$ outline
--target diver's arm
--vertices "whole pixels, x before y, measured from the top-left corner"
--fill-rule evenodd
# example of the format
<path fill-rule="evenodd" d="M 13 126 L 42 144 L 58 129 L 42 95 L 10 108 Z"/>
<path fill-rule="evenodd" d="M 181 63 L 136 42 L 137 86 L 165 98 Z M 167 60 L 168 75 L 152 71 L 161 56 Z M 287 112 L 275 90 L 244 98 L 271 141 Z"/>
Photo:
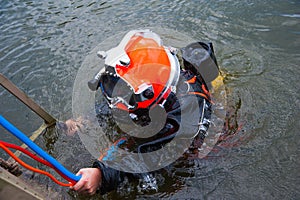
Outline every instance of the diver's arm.
<path fill-rule="evenodd" d="M 78 192 L 78 193 L 91 195 L 95 194 L 99 189 L 101 194 L 104 194 L 117 188 L 119 184 L 123 181 L 125 174 L 125 173 L 106 166 L 100 161 L 96 160 L 91 168 L 84 168 L 80 169 L 78 173 L 75 175 L 80 175 L 82 176 L 80 180 L 73 186 L 69 188 Z"/>
<path fill-rule="evenodd" d="M 101 162 L 102 161 L 96 160 L 93 165 L 93 167 L 100 170 L 102 175 L 101 181 L 102 182 L 98 183 L 99 189 L 101 194 L 104 194 L 117 188 L 122 181 L 124 180 L 124 175 L 125 177 L 126 173 L 106 166 Z"/>
<path fill-rule="evenodd" d="M 98 190 L 99 188 L 101 194 L 104 194 L 115 189 L 123 182 L 126 177 L 130 179 L 135 178 L 139 178 L 144 180 L 146 176 L 151 174 L 145 173 L 130 173 L 114 169 L 114 168 L 109 167 L 106 165 L 100 160 L 95 160 L 92 167 L 95 168 L 99 169 L 101 172 L 101 178 L 99 183 L 98 184 Z M 174 120 L 167 120 L 167 123 L 166 123 L 164 128 L 162 129 L 158 135 L 164 136 L 169 135 L 173 135 L 177 130 L 177 122 Z M 146 143 L 145 142 L 143 146 L 147 147 L 147 145 L 150 149 L 145 148 L 148 150 L 152 149 L 153 151 L 157 147 L 158 147 L 168 139 L 167 137 L 163 138 L 152 141 L 153 142 Z M 113 154 L 107 152 L 103 154 L 106 155 L 100 159 L 106 159 Z M 152 188 L 153 185 L 149 184 L 149 188 L 152 189 L 155 187 Z M 128 142 L 126 139 L 124 144 L 126 146 Z M 114 143 L 115 145 L 122 140 L 117 140 L 119 141 Z"/>

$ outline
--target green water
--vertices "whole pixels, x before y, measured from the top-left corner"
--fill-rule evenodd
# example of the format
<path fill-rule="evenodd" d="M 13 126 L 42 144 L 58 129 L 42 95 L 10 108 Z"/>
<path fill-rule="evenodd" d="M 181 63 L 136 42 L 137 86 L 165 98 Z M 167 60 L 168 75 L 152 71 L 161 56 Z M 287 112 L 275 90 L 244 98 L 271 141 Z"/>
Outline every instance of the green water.
<path fill-rule="evenodd" d="M 224 81 L 228 97 L 226 107 L 227 117 L 224 121 L 228 132 L 234 135 L 229 141 L 220 143 L 215 152 L 206 158 L 189 163 L 189 166 L 177 164 L 167 173 L 163 175 L 163 183 L 158 192 L 145 194 L 137 192 L 133 187 L 123 188 L 104 197 L 110 199 L 137 198 L 214 199 L 299 199 L 300 195 L 299 151 L 300 105 L 298 78 L 300 74 L 300 1 L 281 1 L 277 0 L 269 1 L 203 1 L 109 1 L 7 1 L 0 1 L 0 72 L 7 77 L 55 117 L 61 121 L 72 117 L 72 92 L 76 74 L 88 53 L 100 43 L 113 35 L 144 27 L 165 28 L 186 34 L 200 41 L 212 41 L 220 67 L 226 76 Z M 91 158 L 78 139 L 59 135 L 55 131 L 51 132 L 39 139 L 39 144 L 75 173 L 80 168 L 88 165 Z M 19 127 L 22 131 L 29 133 L 39 127 L 42 121 L 5 91 L 0 89 L 0 113 Z M 47 178 L 35 175 L 34 180 L 41 184 L 47 185 L 66 199 L 81 198 L 69 192 L 67 188 L 58 187 Z M 6 141 L 16 141 L 1 128 L 0 138 Z M 48 198 L 57 199 L 50 192 Z"/>

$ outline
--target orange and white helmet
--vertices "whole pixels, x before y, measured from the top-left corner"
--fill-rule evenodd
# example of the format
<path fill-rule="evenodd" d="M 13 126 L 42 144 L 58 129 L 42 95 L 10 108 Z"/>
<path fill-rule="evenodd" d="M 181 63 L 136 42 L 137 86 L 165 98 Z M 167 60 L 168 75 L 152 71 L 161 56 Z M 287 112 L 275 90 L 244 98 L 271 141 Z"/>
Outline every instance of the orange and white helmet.
<path fill-rule="evenodd" d="M 171 91 L 175 92 L 176 85 L 178 81 L 180 73 L 180 65 L 176 56 L 176 48 L 168 47 L 163 46 L 162 41 L 157 34 L 148 30 L 133 30 L 126 34 L 118 46 L 105 52 L 101 51 L 97 53 L 100 57 L 105 59 L 105 68 L 98 75 L 99 80 L 95 89 L 100 87 L 111 108 L 117 108 L 128 111 L 134 111 L 138 109 L 149 109 L 155 105 L 159 105 L 163 106 Z M 93 83 L 89 83 L 89 87 L 92 88 Z"/>

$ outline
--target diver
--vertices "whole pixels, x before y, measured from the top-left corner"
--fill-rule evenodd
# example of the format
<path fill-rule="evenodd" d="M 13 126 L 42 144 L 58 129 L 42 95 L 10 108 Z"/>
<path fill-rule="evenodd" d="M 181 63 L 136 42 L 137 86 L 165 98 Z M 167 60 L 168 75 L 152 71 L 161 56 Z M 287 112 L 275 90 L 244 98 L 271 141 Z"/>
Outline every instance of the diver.
<path fill-rule="evenodd" d="M 149 30 L 135 30 L 127 33 L 118 46 L 105 52 L 97 52 L 98 56 L 105 59 L 105 66 L 88 85 L 91 90 L 95 91 L 99 88 L 114 116 L 118 118 L 119 124 L 131 124 L 124 132 L 124 128 L 119 129 L 120 135 L 113 142 L 113 147 L 107 149 L 94 163 L 90 168 L 81 168 L 77 174 L 83 177 L 71 189 L 80 193 L 93 195 L 98 191 L 103 194 L 115 189 L 128 177 L 142 179 L 144 188 L 157 190 L 157 184 L 153 172 L 145 173 L 130 173 L 110 167 L 107 161 L 114 159 L 111 150 L 115 148 L 120 148 L 140 154 L 155 151 L 162 148 L 176 136 L 181 125 L 181 114 L 189 111 L 190 118 L 197 122 L 190 130 L 186 130 L 184 134 L 191 138 L 191 149 L 200 147 L 207 134 L 210 123 L 212 108 L 212 100 L 209 91 L 209 83 L 218 76 L 219 71 L 213 48 L 211 43 L 197 42 L 180 49 L 163 46 L 162 41 L 157 34 Z M 68 120 L 66 125 L 70 132 L 76 131 L 79 122 Z M 138 131 L 150 125 L 155 129 L 155 134 L 147 135 L 148 131 Z M 198 109 L 192 109 L 191 97 L 196 98 Z"/>

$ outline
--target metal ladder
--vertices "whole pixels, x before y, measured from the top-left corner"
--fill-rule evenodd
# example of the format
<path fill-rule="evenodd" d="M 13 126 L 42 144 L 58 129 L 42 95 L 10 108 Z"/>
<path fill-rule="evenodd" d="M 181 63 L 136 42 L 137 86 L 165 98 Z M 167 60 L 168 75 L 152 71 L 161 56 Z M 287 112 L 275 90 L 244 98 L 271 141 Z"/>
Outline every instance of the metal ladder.
<path fill-rule="evenodd" d="M 13 83 L 2 74 L 0 72 L 0 85 L 9 92 L 13 95 L 34 112 L 40 117 L 44 120 L 44 123 L 36 130 L 31 134 L 30 138 L 33 142 L 42 133 L 48 128 L 56 124 L 57 120 L 48 113 L 22 91 Z M 0 187 L 1 191 L 8 191 L 13 195 L 14 194 L 22 195 L 22 198 L 35 199 L 44 199 L 44 194 L 40 191 L 38 191 L 31 187 L 18 177 L 14 176 L 0 166 Z M 17 151 L 15 153 L 16 156 L 20 156 L 21 152 Z M 23 144 L 21 147 L 26 148 L 27 146 Z M 2 195 L 0 191 L 0 200 Z M 11 161 L 11 157 L 8 161 L 9 162 Z M 5 192 L 7 196 L 8 193 L 9 192 Z"/>

